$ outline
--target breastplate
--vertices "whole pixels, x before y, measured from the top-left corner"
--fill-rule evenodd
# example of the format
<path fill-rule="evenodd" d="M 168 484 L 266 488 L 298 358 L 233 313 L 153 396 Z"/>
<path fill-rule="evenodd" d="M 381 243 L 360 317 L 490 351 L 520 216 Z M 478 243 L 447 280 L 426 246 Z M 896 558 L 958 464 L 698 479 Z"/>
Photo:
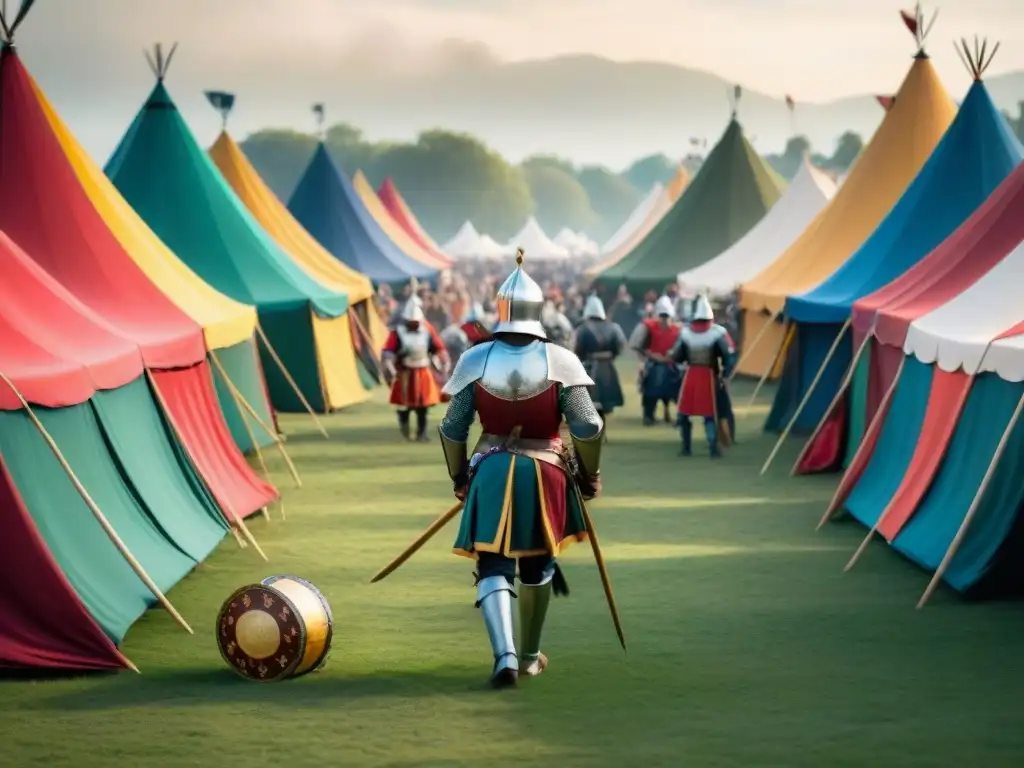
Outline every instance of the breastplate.
<path fill-rule="evenodd" d="M 424 368 L 430 365 L 429 347 L 430 341 L 430 333 L 422 327 L 414 331 L 399 326 L 397 332 L 401 346 L 401 359 L 402 365 L 408 368 Z"/>
<path fill-rule="evenodd" d="M 716 346 L 721 335 L 716 326 L 701 332 L 695 332 L 688 327 L 683 329 L 681 333 L 688 352 L 687 359 L 688 363 L 695 366 L 712 366 L 716 356 Z"/>
<path fill-rule="evenodd" d="M 537 341 L 523 347 L 518 347 L 499 342 L 495 342 L 487 357 L 483 373 L 478 380 L 479 385 L 495 397 L 506 400 L 517 400 L 526 399 L 539 394 L 554 384 L 548 377 L 548 360 L 546 346 L 543 342 Z"/>

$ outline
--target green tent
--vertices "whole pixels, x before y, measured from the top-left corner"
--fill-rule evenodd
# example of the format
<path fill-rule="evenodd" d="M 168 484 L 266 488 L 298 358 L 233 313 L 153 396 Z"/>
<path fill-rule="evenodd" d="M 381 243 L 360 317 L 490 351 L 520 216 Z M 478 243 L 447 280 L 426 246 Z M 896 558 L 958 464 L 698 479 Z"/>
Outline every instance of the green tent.
<path fill-rule="evenodd" d="M 291 260 L 261 228 L 195 140 L 167 92 L 160 71 L 157 84 L 105 168 L 106 173 L 124 197 L 154 231 L 191 269 L 216 289 L 234 299 L 257 307 L 261 325 L 308 402 L 317 410 L 326 411 L 325 382 L 334 376 L 335 355 L 318 347 L 322 340 L 316 329 L 318 321 L 344 317 L 348 307 L 348 296 L 322 287 Z M 303 405 L 272 358 L 264 349 L 263 365 L 273 405 L 280 411 L 302 411 Z"/>
<path fill-rule="evenodd" d="M 650 290 L 660 292 L 682 272 L 698 267 L 721 253 L 746 234 L 767 212 L 781 196 L 785 183 L 758 155 L 747 139 L 734 115 L 722 137 L 706 158 L 697 175 L 671 209 L 637 246 L 620 261 L 608 267 L 596 277 L 596 281 L 612 289 L 623 283 L 635 296 Z"/>

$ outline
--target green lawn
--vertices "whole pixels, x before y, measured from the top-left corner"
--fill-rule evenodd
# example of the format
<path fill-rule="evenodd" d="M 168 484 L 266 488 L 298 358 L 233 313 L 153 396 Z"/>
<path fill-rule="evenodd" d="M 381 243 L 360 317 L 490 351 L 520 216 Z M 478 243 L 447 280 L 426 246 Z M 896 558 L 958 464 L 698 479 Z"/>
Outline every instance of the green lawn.
<path fill-rule="evenodd" d="M 315 433 L 307 419 L 287 416 L 288 446 L 305 484 L 294 491 L 280 458 L 268 453 L 271 470 L 286 494 L 286 520 L 254 521 L 251 528 L 272 561 L 267 565 L 229 540 L 169 597 L 197 632 L 189 637 L 161 611 L 152 611 L 130 632 L 124 650 L 143 672 L 69 680 L 0 683 L 0 728 L 3 766 L 281 766 L 590 766 L 1018 766 L 1024 749 L 1024 610 L 1011 603 L 966 604 L 942 590 L 927 610 L 913 610 L 928 578 L 880 544 L 873 547 L 849 575 L 841 569 L 865 532 L 852 522 L 814 531 L 836 478 L 788 478 L 797 445 L 789 445 L 765 479 L 757 472 L 772 443 L 759 432 L 764 409 L 738 413 L 740 442 L 722 461 L 710 462 L 700 445 L 692 458 L 679 459 L 673 430 L 641 427 L 635 401 L 613 418 L 605 458 L 605 496 L 592 504 L 629 642 L 628 658 L 618 647 L 588 545 L 576 545 L 564 558 L 572 596 L 554 603 L 544 644 L 552 662 L 546 675 L 499 694 L 484 688 L 491 655 L 474 600 L 470 562 L 450 554 L 454 524 L 387 580 L 371 587 L 367 579 L 453 502 L 439 446 L 402 444 L 381 394 L 376 403 L 328 418 L 329 442 Z M 319 585 L 332 604 L 337 624 L 332 658 L 324 672 L 275 686 L 238 680 L 220 659 L 213 636 L 218 606 L 234 588 L 274 573 L 296 573 Z M 749 388 L 740 385 L 736 402 L 745 403 Z"/>

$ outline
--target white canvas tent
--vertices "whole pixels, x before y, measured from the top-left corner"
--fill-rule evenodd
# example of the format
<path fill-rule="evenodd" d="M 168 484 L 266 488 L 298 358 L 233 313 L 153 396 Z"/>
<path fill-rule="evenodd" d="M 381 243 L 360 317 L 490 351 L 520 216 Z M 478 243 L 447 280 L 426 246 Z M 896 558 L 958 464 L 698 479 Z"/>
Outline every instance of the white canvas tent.
<path fill-rule="evenodd" d="M 466 221 L 451 240 L 448 241 L 441 249 L 456 258 L 461 258 L 471 254 L 476 247 L 480 238 L 479 234 L 472 223 L 470 221 Z"/>
<path fill-rule="evenodd" d="M 577 233 L 566 227 L 561 229 L 554 239 L 555 243 L 569 251 L 572 256 L 589 257 L 597 255 L 597 244 L 593 241 L 583 232 Z"/>
<path fill-rule="evenodd" d="M 625 222 L 618 229 L 604 244 L 599 251 L 603 255 L 609 255 L 616 251 L 619 247 L 631 239 L 648 218 L 651 213 L 658 205 L 665 192 L 665 187 L 660 183 L 656 183 L 644 198 L 639 202 Z"/>
<path fill-rule="evenodd" d="M 805 230 L 835 193 L 837 186 L 829 175 L 815 167 L 806 159 L 783 196 L 757 224 L 742 238 L 715 258 L 696 268 L 679 274 L 676 280 L 687 294 L 704 290 L 714 297 L 723 296 L 732 292 L 738 285 L 751 279 L 784 253 Z"/>
<path fill-rule="evenodd" d="M 506 257 L 512 255 L 516 250 L 508 246 L 504 246 L 500 244 L 488 235 L 480 235 L 474 255 L 477 258 L 485 259 L 494 258 L 494 259 Z"/>
<path fill-rule="evenodd" d="M 570 257 L 569 250 L 557 244 L 546 235 L 535 218 L 531 216 L 519 232 L 506 244 L 513 250 L 519 248 L 523 249 L 528 258 L 539 259 L 565 259 Z"/>

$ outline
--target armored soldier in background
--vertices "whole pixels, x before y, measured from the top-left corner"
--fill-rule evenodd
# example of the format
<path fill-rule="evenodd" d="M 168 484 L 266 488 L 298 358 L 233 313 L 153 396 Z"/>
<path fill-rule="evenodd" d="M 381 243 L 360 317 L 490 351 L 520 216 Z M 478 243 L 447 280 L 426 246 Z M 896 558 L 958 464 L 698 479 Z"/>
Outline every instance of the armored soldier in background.
<path fill-rule="evenodd" d="M 603 424 L 586 389 L 594 384 L 573 352 L 547 341 L 541 322 L 544 299 L 540 286 L 522 270 L 522 250 L 515 269 L 497 292 L 498 319 L 493 338 L 465 351 L 445 388 L 452 397 L 439 431 L 455 495 L 465 502 L 454 552 L 477 560 L 477 599 L 491 643 L 494 661 L 490 682 L 497 688 L 516 684 L 519 674 L 540 675 L 548 664 L 541 650 L 542 631 L 552 593 L 567 593 L 555 559 L 569 543 L 588 539 L 582 502 L 599 494 Z M 478 415 L 484 432 L 470 454 L 466 446 L 474 416 Z M 512 599 L 519 597 L 520 631 L 518 646 L 513 631 Z M 558 433 L 564 416 L 575 454 L 562 444 Z M 517 563 L 521 585 L 517 594 L 514 590 Z"/>
<path fill-rule="evenodd" d="M 680 333 L 679 326 L 673 321 L 675 309 L 671 300 L 663 295 L 655 304 L 656 319 L 652 318 L 645 319 L 637 327 L 630 345 L 640 356 L 642 363 L 639 386 L 642 397 L 643 419 L 645 426 L 655 424 L 655 412 L 658 402 L 662 402 L 665 422 L 671 423 L 667 405 L 677 401 L 681 379 L 678 367 L 668 356 Z"/>
<path fill-rule="evenodd" d="M 407 440 L 411 440 L 410 411 L 416 411 L 416 440 L 423 443 L 429 440 L 426 430 L 428 409 L 442 401 L 437 374 L 444 374 L 448 368 L 447 349 L 438 334 L 426 320 L 419 301 L 414 297 L 406 301 L 400 321 L 390 333 L 382 350 L 382 362 L 387 380 L 392 386 L 389 403 L 398 407 L 398 418 L 401 434 Z"/>
<path fill-rule="evenodd" d="M 723 430 L 730 432 L 723 436 L 729 441 L 733 429 L 731 400 L 725 383 L 736 362 L 735 348 L 729 335 L 724 327 L 713 322 L 714 316 L 709 302 L 703 294 L 697 299 L 691 323 L 682 330 L 669 355 L 674 362 L 686 364 L 678 405 L 678 422 L 682 440 L 681 455 L 688 456 L 692 454 L 692 416 L 702 416 L 711 457 L 720 457 L 720 437 Z"/>
<path fill-rule="evenodd" d="M 572 349 L 583 362 L 586 371 L 595 382 L 590 392 L 595 408 L 602 419 L 625 403 L 620 381 L 614 362 L 626 346 L 627 341 L 621 328 L 615 323 L 607 319 L 603 303 L 598 296 L 593 295 L 588 298 L 583 311 L 584 320 L 576 330 L 573 339 Z"/>
<path fill-rule="evenodd" d="M 460 323 L 453 323 L 442 331 L 441 337 L 447 348 L 452 366 L 457 365 L 458 360 L 466 350 L 477 344 L 490 339 L 491 335 L 486 324 L 486 316 L 482 306 L 479 302 L 475 302 L 468 310 Z"/>

